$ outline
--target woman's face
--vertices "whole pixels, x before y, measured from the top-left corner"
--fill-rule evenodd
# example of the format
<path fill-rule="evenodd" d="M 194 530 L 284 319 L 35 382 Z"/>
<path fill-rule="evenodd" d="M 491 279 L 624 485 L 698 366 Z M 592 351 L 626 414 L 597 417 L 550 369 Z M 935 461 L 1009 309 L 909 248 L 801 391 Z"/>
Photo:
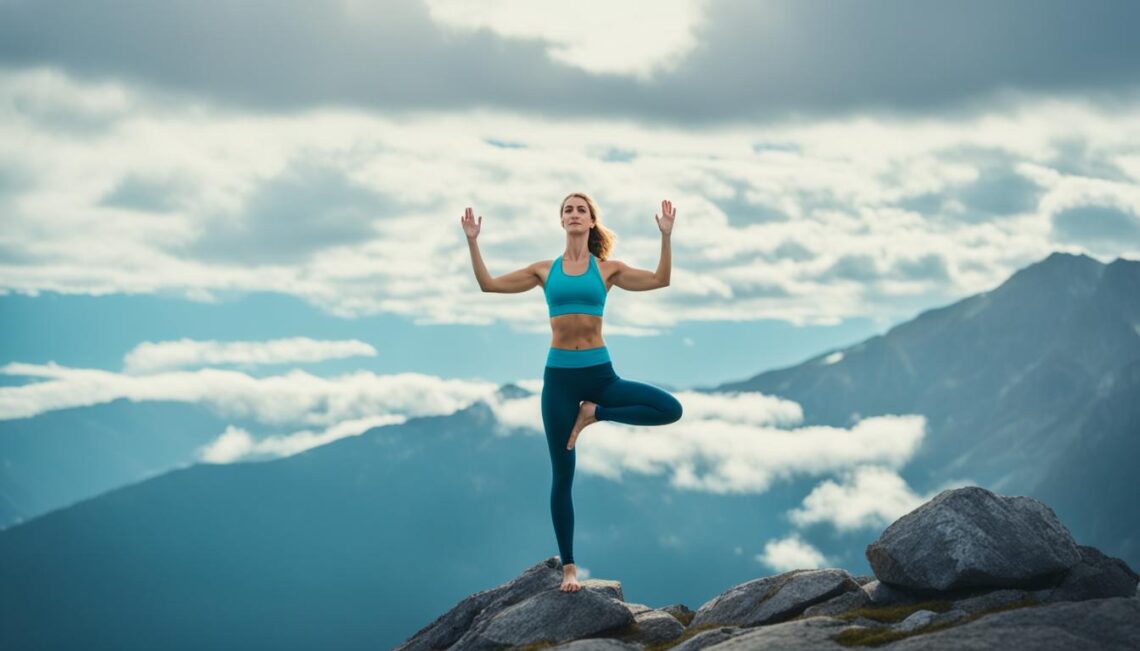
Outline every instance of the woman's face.
<path fill-rule="evenodd" d="M 584 199 L 575 196 L 570 198 L 563 204 L 562 211 L 562 227 L 568 231 L 587 231 L 592 227 L 593 223 L 588 204 Z"/>

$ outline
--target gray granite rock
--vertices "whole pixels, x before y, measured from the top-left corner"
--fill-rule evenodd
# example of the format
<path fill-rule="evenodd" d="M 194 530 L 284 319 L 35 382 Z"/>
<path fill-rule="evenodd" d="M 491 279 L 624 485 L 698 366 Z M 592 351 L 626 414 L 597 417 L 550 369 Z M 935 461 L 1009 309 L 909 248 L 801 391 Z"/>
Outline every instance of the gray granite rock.
<path fill-rule="evenodd" d="M 903 605 L 925 600 L 925 598 L 902 588 L 890 585 L 877 580 L 873 580 L 862 586 L 862 590 L 873 604 L 878 606 Z"/>
<path fill-rule="evenodd" d="M 871 605 L 871 599 L 863 589 L 857 589 L 843 593 L 828 600 L 806 608 L 802 613 L 804 617 L 823 615 L 838 615 L 853 609 Z"/>
<path fill-rule="evenodd" d="M 632 624 L 634 616 L 620 599 L 621 592 L 620 583 L 606 580 L 582 580 L 582 589 L 572 593 L 560 591 L 561 562 L 553 556 L 532 566 L 507 583 L 469 596 L 397 647 L 396 651 L 494 651 L 506 645 L 521 645 L 544 640 L 559 642 L 575 640 Z"/>
<path fill-rule="evenodd" d="M 880 581 L 909 588 L 940 591 L 972 586 L 1018 587 L 1042 587 L 1051 577 L 1079 563 L 1081 557 L 1073 537 L 1048 506 L 1036 499 L 1024 496 L 1000 496 L 977 485 L 946 490 L 889 525 L 876 541 L 867 546 L 866 554 L 875 575 Z"/>
<path fill-rule="evenodd" d="M 394 651 L 433 651 L 450 648 L 471 628 L 476 619 L 521 601 L 542 591 L 556 589 L 561 583 L 560 569 L 561 565 L 557 558 L 552 556 L 528 568 L 517 577 L 502 585 L 472 594 L 419 630 L 398 647 Z"/>
<path fill-rule="evenodd" d="M 699 626 L 712 624 L 748 627 L 777 622 L 796 616 L 809 606 L 825 601 L 839 594 L 860 588 L 846 570 L 833 568 L 812 570 L 795 570 L 772 576 L 752 580 L 735 586 L 711 599 L 699 608 L 689 626 Z"/>
<path fill-rule="evenodd" d="M 814 617 L 747 629 L 745 633 L 733 636 L 723 642 L 706 648 L 710 651 L 756 651 L 777 649 L 781 651 L 838 651 L 848 649 L 833 641 L 834 636 L 852 625 L 839 619 L 823 616 Z"/>
<path fill-rule="evenodd" d="M 622 640 L 644 645 L 657 644 L 675 639 L 684 633 L 685 628 L 678 620 L 669 613 L 659 610 L 650 610 L 638 614 L 635 619 L 636 625 L 636 633 Z"/>
<path fill-rule="evenodd" d="M 632 615 L 636 616 L 641 613 L 652 610 L 653 610 L 649 605 L 627 602 L 622 602 Z"/>
<path fill-rule="evenodd" d="M 1000 589 L 953 601 L 953 606 L 970 614 L 990 610 L 1025 598 L 1031 593 L 1018 589 Z"/>
<path fill-rule="evenodd" d="M 1095 547 L 1079 545 L 1081 560 L 1064 574 L 1059 584 L 1043 592 L 1040 598 L 1044 602 L 1075 601 L 1098 598 L 1134 595 L 1140 578 L 1123 560 L 1105 555 Z"/>
<path fill-rule="evenodd" d="M 735 636 L 743 634 L 751 630 L 739 627 L 731 626 L 712 628 L 695 635 L 682 643 L 673 647 L 668 651 L 698 651 L 721 643 Z"/>
<path fill-rule="evenodd" d="M 908 631 L 928 625 L 939 614 L 934 611 L 920 609 L 912 613 L 902 621 L 891 627 L 901 631 Z"/>
<path fill-rule="evenodd" d="M 596 592 L 587 588 L 583 581 L 583 589 L 575 593 L 552 590 L 544 591 L 504 609 L 497 613 L 483 626 L 475 628 L 452 649 L 459 651 L 467 648 L 480 649 L 494 649 L 504 645 L 520 646 L 546 640 L 559 643 L 597 635 L 623 627 L 633 622 L 634 618 L 623 604 L 609 596 L 602 590 Z"/>
<path fill-rule="evenodd" d="M 683 623 L 689 622 L 695 613 L 685 605 L 680 603 L 674 603 L 658 609 L 673 616 Z"/>
<path fill-rule="evenodd" d="M 594 638 L 578 640 L 558 645 L 553 647 L 549 647 L 551 650 L 556 649 L 560 651 L 641 651 L 642 647 L 637 645 L 623 642 L 607 638 Z"/>
<path fill-rule="evenodd" d="M 1117 597 L 1073 602 L 1061 602 L 1015 609 L 984 615 L 970 622 L 925 634 L 921 633 L 889 644 L 885 648 L 891 651 L 975 651 L 999 649 L 1032 649 L 1036 651 L 1134 651 L 1140 638 L 1140 600 Z"/>

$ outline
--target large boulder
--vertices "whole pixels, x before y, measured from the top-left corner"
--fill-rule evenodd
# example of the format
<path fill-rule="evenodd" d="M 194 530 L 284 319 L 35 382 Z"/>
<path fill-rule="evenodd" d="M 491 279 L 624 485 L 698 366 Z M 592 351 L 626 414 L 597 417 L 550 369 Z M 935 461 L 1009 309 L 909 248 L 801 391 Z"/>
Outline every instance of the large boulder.
<path fill-rule="evenodd" d="M 1077 544 L 1053 511 L 1041 501 L 1027 496 L 1000 496 L 981 487 L 971 486 L 944 491 L 888 526 L 876 541 L 867 546 L 866 555 L 876 577 L 884 583 L 922 591 L 941 591 L 976 586 L 1040 588 L 1054 582 L 1058 574 L 1076 565 L 1081 559 Z"/>
<path fill-rule="evenodd" d="M 1076 602 L 1065 602 L 1020 608 L 988 614 L 966 623 L 929 633 L 922 633 L 891 643 L 885 647 L 891 651 L 951 651 L 997 649 L 1032 649 L 1036 651 L 1098 651 L 1136 649 L 1140 634 L 1140 600 L 1129 598 L 1107 598 Z"/>
<path fill-rule="evenodd" d="M 689 626 L 713 625 L 750 627 L 782 621 L 794 617 L 810 606 L 830 599 L 845 592 L 859 590 L 860 587 L 846 570 L 834 568 L 809 570 L 794 570 L 777 575 L 751 580 L 737 585 L 711 599 L 699 608 Z"/>
<path fill-rule="evenodd" d="M 487 651 L 542 642 L 559 643 L 621 630 L 634 622 L 634 616 L 622 601 L 621 584 L 615 581 L 582 580 L 582 589 L 572 593 L 559 590 L 562 574 L 560 561 L 553 556 L 532 566 L 507 583 L 469 596 L 397 647 L 397 651 L 436 651 L 443 648 L 452 651 Z"/>
<path fill-rule="evenodd" d="M 1062 601 L 1075 601 L 1098 598 L 1128 596 L 1135 594 L 1140 578 L 1123 560 L 1105 555 L 1095 547 L 1079 545 L 1081 560 L 1064 574 L 1059 584 L 1054 587 L 1039 591 L 1036 595 L 1041 601 L 1051 602 Z"/>

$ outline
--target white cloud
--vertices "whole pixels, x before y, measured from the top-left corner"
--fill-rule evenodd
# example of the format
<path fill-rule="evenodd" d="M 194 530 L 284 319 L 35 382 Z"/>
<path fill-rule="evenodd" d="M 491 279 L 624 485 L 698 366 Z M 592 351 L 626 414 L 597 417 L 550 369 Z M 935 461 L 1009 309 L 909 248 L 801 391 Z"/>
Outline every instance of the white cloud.
<path fill-rule="evenodd" d="M 377 356 L 377 351 L 373 346 L 358 340 L 320 341 L 305 337 L 295 337 L 264 341 L 200 341 L 184 338 L 174 341 L 142 342 L 124 356 L 124 371 L 129 374 L 145 374 L 177 368 L 222 364 L 237 364 L 245 367 L 259 365 L 293 363 L 310 363 L 356 356 Z"/>
<path fill-rule="evenodd" d="M 142 376 L 49 364 L 10 363 L 0 368 L 1 373 L 42 378 L 39 382 L 0 387 L 0 419 L 28 418 L 52 410 L 105 403 L 116 399 L 181 401 L 202 404 L 224 418 L 251 419 L 283 432 L 257 441 L 240 429 L 228 430 L 203 449 L 203 459 L 227 462 L 250 456 L 284 456 L 375 427 L 413 417 L 450 413 L 484 399 L 497 417 L 496 435 L 524 434 L 545 436 L 541 410 L 541 380 L 527 379 L 515 383 L 533 393 L 520 399 L 499 399 L 498 386 L 487 382 L 445 379 L 417 373 L 385 375 L 361 372 L 323 378 L 296 369 L 281 375 L 257 378 L 239 371 L 209 368 L 190 371 L 165 371 Z M 620 481 L 622 473 L 667 474 L 673 487 L 717 493 L 766 492 L 772 482 L 794 476 L 834 473 L 855 463 L 899 467 L 911 457 L 925 434 L 925 419 L 918 415 L 882 416 L 863 420 L 849 428 L 802 426 L 802 409 L 795 402 L 756 393 L 711 394 L 683 391 L 674 393 L 686 408 L 682 420 L 665 426 L 643 427 L 604 421 L 592 425 L 581 434 L 576 448 L 580 470 Z"/>
<path fill-rule="evenodd" d="M 442 26 L 459 33 L 486 29 L 506 38 L 537 38 L 549 42 L 547 53 L 553 60 L 597 74 L 632 75 L 646 82 L 656 73 L 674 69 L 696 46 L 696 32 L 704 16 L 704 0 L 658 0 L 650 12 L 639 0 L 592 0 L 570 3 L 546 0 L 425 0 L 432 19 Z"/>
<path fill-rule="evenodd" d="M 784 572 L 797 569 L 817 569 L 823 567 L 828 563 L 828 559 L 817 549 L 809 543 L 800 538 L 796 533 L 787 537 L 768 541 L 765 545 L 763 553 L 755 555 L 755 559 L 771 568 L 777 572 Z"/>
<path fill-rule="evenodd" d="M 409 417 L 452 413 L 498 388 L 492 383 L 454 379 L 450 380 L 417 373 L 383 375 L 362 371 L 324 378 L 296 369 L 284 374 L 258 378 L 239 371 L 209 368 L 190 371 L 175 371 L 136 376 L 95 369 L 65 367 L 54 363 L 44 364 L 10 363 L 0 368 L 1 373 L 41 378 L 45 380 L 17 386 L 0 387 L 0 419 L 27 418 L 52 410 L 100 404 L 124 397 L 133 401 L 162 400 L 191 402 L 205 405 L 223 417 L 250 418 L 272 426 L 330 426 L 348 420 L 373 418 L 380 414 L 396 414 Z"/>
<path fill-rule="evenodd" d="M 539 290 L 518 296 L 478 292 L 458 218 L 468 204 L 485 217 L 478 243 L 489 270 L 498 275 L 559 253 L 564 242 L 555 203 L 572 188 L 585 188 L 600 199 L 604 222 L 621 236 L 614 257 L 641 268 L 654 268 L 661 243 L 652 216 L 664 196 L 677 206 L 671 288 L 656 292 L 610 292 L 606 332 L 627 336 L 658 335 L 682 320 L 750 320 L 768 318 L 823 325 L 858 316 L 890 324 L 929 307 L 992 288 L 1014 270 L 1059 249 L 1140 258 L 1140 243 L 1121 240 L 1114 251 L 1057 240 L 1050 223 L 1055 211 L 1085 202 L 1110 202 L 1140 215 L 1136 184 L 1067 170 L 1059 143 L 1077 143 L 1089 169 L 1136 169 L 1132 153 L 1140 139 L 1140 104 L 1102 108 L 1078 101 L 1013 105 L 990 114 L 917 120 L 858 116 L 805 123 L 721 126 L 698 130 L 597 120 L 574 121 L 483 111 L 403 115 L 400 119 L 332 109 L 270 117 L 168 98 L 122 84 L 85 82 L 48 69 L 0 73 L 0 94 L 12 100 L 0 106 L 0 168 L 30 182 L 9 184 L 0 250 L 0 291 L 86 293 L 176 291 L 193 300 L 211 300 L 217 291 L 270 291 L 296 295 L 340 317 L 393 313 L 424 323 L 486 324 L 501 319 L 520 331 L 547 331 L 546 308 Z M 1014 214 L 980 217 L 962 190 L 983 179 L 994 157 L 1038 188 Z M 159 207 L 105 201 L 134 179 L 154 191 Z M 864 278 L 828 277 L 835 264 L 860 255 L 875 262 Z M 292 193 L 300 192 L 314 212 L 293 214 L 291 224 L 272 221 Z M 225 223 L 233 252 L 194 249 L 200 238 L 221 232 Z M 270 225 L 246 242 L 239 235 L 253 213 Z M 785 218 L 759 220 L 760 204 L 777 206 Z M 60 129 L 60 114 L 88 125 L 82 130 Z M 631 153 L 626 161 L 606 160 L 615 146 Z M 521 143 L 516 149 L 488 144 L 495 139 Z M 260 258 L 241 255 L 242 246 L 263 252 Z M 940 272 L 932 275 L 918 261 L 932 261 Z M 286 242 L 290 256 L 274 257 Z"/>
<path fill-rule="evenodd" d="M 359 435 L 373 428 L 405 422 L 408 418 L 398 415 L 386 415 L 342 421 L 320 431 L 306 430 L 256 439 L 244 429 L 231 425 L 216 439 L 201 448 L 198 453 L 198 461 L 222 464 L 261 458 L 275 458 L 289 456 L 349 436 Z"/>
<path fill-rule="evenodd" d="M 624 473 L 667 474 L 672 487 L 721 494 L 763 492 L 774 482 L 796 476 L 834 473 L 853 464 L 875 463 L 897 468 L 909 460 L 925 435 L 925 419 L 919 415 L 883 416 L 863 420 L 850 428 L 811 426 L 788 429 L 786 420 L 778 427 L 758 423 L 783 419 L 781 403 L 765 403 L 762 396 L 757 395 L 756 406 L 758 413 L 748 423 L 719 418 L 709 395 L 683 391 L 674 393 L 687 409 L 681 421 L 663 426 L 635 426 L 605 421 L 592 424 L 580 434 L 576 447 L 578 469 L 619 481 Z M 739 406 L 740 397 L 726 397 L 722 403 L 728 414 Z M 689 410 L 689 405 L 707 405 L 706 409 Z"/>
<path fill-rule="evenodd" d="M 804 499 L 801 507 L 790 510 L 787 514 L 790 520 L 799 527 L 820 523 L 829 523 L 842 532 L 864 528 L 881 529 L 919 506 L 947 488 L 971 484 L 968 480 L 951 481 L 925 495 L 916 494 L 892 468 L 872 465 L 859 465 L 840 471 L 841 481 L 827 480 L 816 486 Z"/>

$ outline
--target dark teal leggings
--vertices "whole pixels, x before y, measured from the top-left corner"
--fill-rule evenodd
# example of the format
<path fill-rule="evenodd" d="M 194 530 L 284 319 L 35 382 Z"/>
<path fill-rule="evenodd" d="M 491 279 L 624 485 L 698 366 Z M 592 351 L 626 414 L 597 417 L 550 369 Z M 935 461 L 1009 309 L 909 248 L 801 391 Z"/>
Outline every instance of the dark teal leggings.
<path fill-rule="evenodd" d="M 596 402 L 596 419 L 639 425 L 662 425 L 678 421 L 682 415 L 682 405 L 673 395 L 653 385 L 620 378 L 613 369 L 606 348 L 602 347 L 581 350 L 551 349 L 544 372 L 544 382 L 541 397 L 541 409 L 552 467 L 552 484 L 550 498 L 550 509 L 562 564 L 573 563 L 573 541 L 574 515 L 571 492 L 574 475 L 577 445 L 570 451 L 566 447 L 582 401 Z"/>

